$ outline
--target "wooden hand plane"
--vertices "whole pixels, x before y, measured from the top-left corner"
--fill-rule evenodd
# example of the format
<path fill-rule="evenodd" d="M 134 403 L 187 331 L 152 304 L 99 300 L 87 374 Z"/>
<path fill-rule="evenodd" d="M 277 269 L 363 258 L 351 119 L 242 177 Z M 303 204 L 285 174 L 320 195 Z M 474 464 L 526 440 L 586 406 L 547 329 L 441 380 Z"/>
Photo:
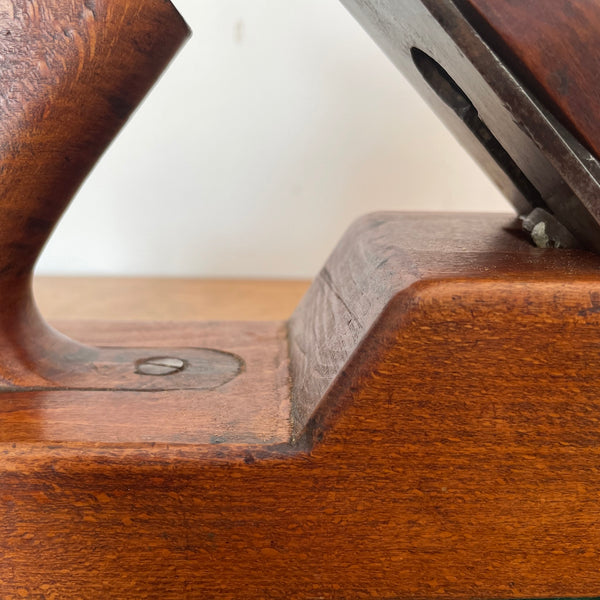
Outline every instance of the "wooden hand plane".
<path fill-rule="evenodd" d="M 523 220 L 511 216 L 378 213 L 362 218 L 348 231 L 288 322 L 72 324 L 75 341 L 50 327 L 38 312 L 31 292 L 32 268 L 50 232 L 82 180 L 188 34 L 186 25 L 167 0 L 0 0 L 0 598 L 7 599 L 129 598 L 134 599 L 466 599 L 589 598 L 600 595 L 600 292 L 599 97 L 595 88 L 600 42 L 600 6 L 583 0 L 514 2 L 505 0 L 345 0 L 355 14 L 512 200 Z"/>

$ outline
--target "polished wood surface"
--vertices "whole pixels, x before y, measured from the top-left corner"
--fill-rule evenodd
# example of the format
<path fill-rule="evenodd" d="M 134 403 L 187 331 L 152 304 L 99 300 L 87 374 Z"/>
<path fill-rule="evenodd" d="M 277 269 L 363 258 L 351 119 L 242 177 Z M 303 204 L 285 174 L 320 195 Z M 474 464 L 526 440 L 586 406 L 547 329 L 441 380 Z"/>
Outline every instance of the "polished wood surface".
<path fill-rule="evenodd" d="M 42 246 L 77 188 L 144 96 L 188 34 L 186 25 L 170 3 L 164 0 L 113 0 L 107 1 L 43 0 L 33 3 L 23 0 L 4 0 L 0 6 L 0 53 L 3 59 L 0 74 L 0 132 L 2 187 L 0 199 L 3 214 L 0 239 L 0 268 L 3 297 L 23 278 L 28 276 Z"/>
<path fill-rule="evenodd" d="M 505 216 L 396 215 L 387 213 L 361 219 L 343 240 L 289 322 L 285 339 L 277 323 L 211 325 L 212 338 L 202 324 L 61 323 L 68 333 L 90 344 L 106 344 L 118 337 L 137 347 L 161 342 L 168 346 L 195 330 L 212 348 L 232 350 L 227 331 L 248 332 L 249 346 L 236 350 L 246 363 L 263 360 L 279 367 L 253 384 L 239 379 L 198 397 L 199 410 L 156 392 L 33 392 L 0 393 L 0 580 L 4 598 L 227 598 L 512 598 L 591 597 L 600 585 L 597 550 L 600 544 L 599 382 L 600 258 L 581 251 L 540 250 L 531 246 Z M 267 400 L 260 388 L 266 380 L 279 383 L 277 399 Z M 228 394 L 238 384 L 240 395 Z"/>
<path fill-rule="evenodd" d="M 486 40 L 527 87 L 539 97 L 596 156 L 600 158 L 600 98 L 597 85 L 600 68 L 600 3 L 588 0 L 530 0 L 519 2 L 508 0 L 454 0 Z"/>
<path fill-rule="evenodd" d="M 43 315 L 51 321 L 56 319 L 153 321 L 244 320 L 252 321 L 288 319 L 311 283 L 305 280 L 253 280 L 91 277 L 46 277 L 35 277 L 34 284 L 35 297 Z"/>
<path fill-rule="evenodd" d="M 118 346 L 117 351 L 122 354 L 128 348 L 154 348 L 157 355 L 186 356 L 187 346 L 213 349 L 237 359 L 234 373 L 228 373 L 225 380 L 206 379 L 215 372 L 215 358 L 209 356 L 204 359 L 205 370 L 195 371 L 189 368 L 184 373 L 150 379 L 160 381 L 162 390 L 120 390 L 114 386 L 102 389 L 86 387 L 85 381 L 75 380 L 71 390 L 46 390 L 0 395 L 2 419 L 0 443 L 51 444 L 58 440 L 90 444 L 142 444 L 147 442 L 177 444 L 268 444 L 283 443 L 289 441 L 289 394 L 287 342 L 284 322 L 161 323 L 69 321 L 56 322 L 62 331 L 91 345 L 102 347 Z M 128 369 L 133 374 L 133 360 Z"/>
<path fill-rule="evenodd" d="M 114 380 L 130 386 L 119 373 L 130 357 L 119 360 L 114 355 L 83 346 L 56 333 L 40 316 L 31 295 L 31 272 L 42 247 L 78 187 L 189 34 L 188 28 L 170 2 L 163 0 L 39 0 L 4 0 L 0 5 L 0 167 L 2 182 L 0 192 L 0 355 L 0 389 L 71 387 L 73 378 L 91 380 L 97 372 L 114 369 Z"/>
<path fill-rule="evenodd" d="M 241 443 L 286 441 L 290 438 L 287 348 L 284 318 L 288 318 L 309 286 L 308 281 L 170 279 L 166 278 L 115 278 L 37 277 L 34 282 L 35 295 L 42 313 L 57 329 L 73 338 L 96 346 L 132 345 L 177 347 L 183 343 L 214 347 L 245 358 L 243 373 L 229 386 L 216 392 L 183 391 L 134 399 L 136 393 L 116 395 L 105 392 L 57 394 L 38 392 L 32 404 L 13 402 L 10 415 L 5 415 L 5 426 L 12 420 L 12 425 L 4 430 L 5 441 L 19 441 L 68 439 L 81 442 L 143 442 L 149 440 L 167 443 Z M 223 408 L 216 415 L 211 411 L 215 401 Z M 41 428 L 31 427 L 32 420 L 44 424 Z M 156 320 L 171 322 L 168 328 Z M 201 320 L 221 323 L 190 323 Z M 239 402 L 248 396 L 253 402 Z"/>

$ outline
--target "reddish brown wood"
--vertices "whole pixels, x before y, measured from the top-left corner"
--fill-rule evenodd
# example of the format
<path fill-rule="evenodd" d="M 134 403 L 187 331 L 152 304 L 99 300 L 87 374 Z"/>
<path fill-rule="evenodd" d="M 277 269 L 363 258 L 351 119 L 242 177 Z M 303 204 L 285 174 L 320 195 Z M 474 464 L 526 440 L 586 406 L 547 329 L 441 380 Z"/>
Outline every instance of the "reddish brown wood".
<path fill-rule="evenodd" d="M 594 596 L 600 586 L 597 551 L 600 546 L 600 394 L 598 329 L 600 325 L 600 258 L 582 253 L 533 249 L 505 217 L 378 214 L 361 220 L 344 238 L 288 324 L 63 324 L 65 331 L 83 340 L 80 345 L 51 330 L 37 314 L 28 285 L 34 260 L 72 192 L 187 33 L 184 24 L 165 0 L 43 1 L 0 1 L 0 118 L 1 147 L 0 302 L 0 587 L 2 598 L 417 598 L 513 598 Z M 194 365 L 168 377 L 147 379 L 131 370 L 137 359 L 176 352 Z M 222 358 L 206 360 L 207 349 Z"/>
<path fill-rule="evenodd" d="M 66 355 L 83 354 L 81 364 L 92 362 L 91 351 L 53 332 L 39 316 L 31 297 L 30 282 L 32 268 L 42 247 L 70 199 L 101 153 L 116 134 L 188 34 L 188 29 L 171 4 L 164 0 L 4 0 L 0 5 L 0 165 L 2 184 L 0 191 L 0 346 L 0 387 L 40 387 L 69 385 L 61 377 L 61 372 L 69 372 L 72 365 L 62 364 Z M 100 357 L 100 362 L 111 363 L 113 357 Z"/>
<path fill-rule="evenodd" d="M 600 158 L 600 98 L 597 85 L 600 68 L 600 4 L 587 0 L 555 0 L 550 3 L 545 0 L 514 1 L 510 0 L 453 0 L 461 9 L 507 64 L 521 79 L 570 129 L 596 156 Z"/>
<path fill-rule="evenodd" d="M 404 216 L 384 214 L 362 219 L 345 237 L 289 324 L 291 395 L 277 325 L 244 326 L 250 345 L 238 348 L 230 339 L 232 328 L 198 329 L 212 346 L 238 352 L 249 364 L 254 359 L 278 365 L 268 378 L 291 404 L 272 402 L 287 413 L 246 421 L 245 404 L 260 412 L 267 408 L 258 380 L 236 396 L 229 385 L 199 397 L 205 411 L 197 438 L 168 439 L 183 421 L 175 401 L 159 400 L 153 409 L 149 395 L 117 392 L 102 411 L 103 398 L 91 393 L 67 394 L 58 390 L 39 393 L 0 393 L 0 581 L 3 597 L 228 598 L 513 598 L 594 596 L 600 586 L 597 550 L 600 545 L 600 433 L 599 258 L 585 252 L 537 250 L 522 239 L 505 216 Z M 124 325 L 123 333 L 75 324 L 70 332 L 90 343 L 102 344 L 116 335 L 135 345 L 157 344 L 167 329 L 157 323 L 149 329 Z M 206 443 L 229 422 L 241 438 Z M 133 418 L 116 425 L 112 411 L 119 401 L 124 418 L 129 405 Z M 277 428 L 274 437 L 259 439 L 266 422 Z M 153 412 L 151 421 L 140 417 L 138 402 Z M 188 326 L 163 338 L 167 346 Z M 295 443 L 286 422 L 294 414 Z M 16 421 L 20 423 L 19 438 L 11 441 Z"/>
<path fill-rule="evenodd" d="M 283 443 L 289 440 L 289 400 L 288 357 L 284 322 L 170 323 L 127 323 L 64 321 L 55 323 L 64 332 L 93 346 L 104 347 L 120 343 L 114 352 L 123 353 L 126 346 L 159 347 L 159 355 L 184 343 L 213 347 L 241 358 L 240 372 L 224 383 L 211 388 L 201 385 L 206 373 L 194 373 L 183 380 L 184 373 L 158 378 L 167 389 L 162 391 L 124 391 L 117 388 L 85 390 L 83 385 L 75 383 L 74 389 L 10 393 L 0 393 L 0 409 L 1 417 L 0 442 L 45 443 L 51 444 L 57 441 L 92 444 L 101 443 L 140 444 L 147 442 L 177 444 L 268 444 Z"/>

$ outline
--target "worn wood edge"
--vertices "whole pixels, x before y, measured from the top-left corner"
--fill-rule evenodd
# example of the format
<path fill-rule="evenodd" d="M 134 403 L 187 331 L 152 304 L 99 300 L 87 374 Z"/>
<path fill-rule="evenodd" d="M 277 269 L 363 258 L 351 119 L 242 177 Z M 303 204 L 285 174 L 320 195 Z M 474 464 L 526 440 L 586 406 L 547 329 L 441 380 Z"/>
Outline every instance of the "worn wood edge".
<path fill-rule="evenodd" d="M 371 244 L 378 252 L 374 223 L 385 222 L 392 213 L 375 212 L 361 216 L 352 223 L 333 251 L 288 321 L 288 335 L 291 383 L 291 422 L 293 443 L 299 442 L 302 430 L 335 378 L 347 362 L 395 291 L 403 289 L 418 279 L 414 255 L 398 247 L 391 250 L 403 262 L 401 272 L 394 271 L 387 257 L 380 256 L 375 252 L 356 252 L 361 241 L 371 249 Z"/>
<path fill-rule="evenodd" d="M 378 360 L 390 353 L 397 347 L 397 339 L 403 328 L 420 319 L 420 306 L 433 301 L 450 304 L 466 285 L 484 290 L 492 283 L 504 287 L 505 291 L 517 291 L 517 287 L 526 288 L 533 296 L 538 289 L 541 297 L 559 294 L 559 290 L 574 291 L 578 297 L 584 298 L 583 287 L 593 283 L 600 289 L 600 276 L 581 276 L 569 281 L 559 278 L 538 280 L 526 274 L 504 282 L 495 277 L 476 276 L 470 277 L 428 278 L 420 279 L 394 295 L 352 353 L 349 359 L 332 382 L 303 428 L 295 434 L 294 441 L 300 446 L 313 450 L 319 447 L 327 448 L 327 439 L 331 434 L 339 435 L 338 424 L 339 419 L 352 406 L 355 392 L 368 384 L 371 379 L 379 377 L 373 357 Z M 349 431 L 345 433 L 350 440 L 353 432 Z M 582 310 L 595 310 L 585 308 L 582 304 Z M 549 305 L 545 300 L 541 304 Z"/>
<path fill-rule="evenodd" d="M 183 43 L 193 35 L 193 31 L 186 21 L 181 13 L 171 0 L 162 0 L 163 4 L 167 6 L 171 13 L 171 19 L 179 21 L 179 26 L 184 33 L 184 41 Z M 179 52 L 181 50 L 181 46 L 180 48 L 175 52 Z"/>
<path fill-rule="evenodd" d="M 408 310 L 423 285 L 436 285 L 460 279 L 491 281 L 507 278 L 514 282 L 534 280 L 554 281 L 553 286 L 574 278 L 597 280 L 600 276 L 600 262 L 590 252 L 563 250 L 543 250 L 533 247 L 522 233 L 520 226 L 513 216 L 501 214 L 452 214 L 375 212 L 361 217 L 352 224 L 303 298 L 288 323 L 292 385 L 292 441 L 297 442 L 305 436 L 302 432 L 341 374 L 349 368 L 354 356 L 364 353 L 364 345 L 373 334 L 373 328 L 392 303 L 400 310 Z M 417 223 L 421 233 L 415 238 Z"/>
<path fill-rule="evenodd" d="M 300 445 L 311 448 L 326 445 L 328 433 L 335 427 L 340 415 L 346 411 L 352 403 L 353 391 L 372 376 L 372 365 L 369 359 L 371 352 L 384 353 L 394 345 L 397 330 L 391 331 L 386 326 L 386 321 L 392 318 L 396 327 L 402 327 L 403 323 L 410 321 L 414 313 L 418 311 L 418 307 L 421 291 L 429 286 L 437 289 L 440 281 L 425 281 L 421 280 L 411 284 L 403 290 L 395 294 L 385 305 L 380 315 L 365 333 L 336 377 L 334 378 L 305 424 L 294 432 L 294 441 Z"/>
<path fill-rule="evenodd" d="M 280 446 L 284 448 L 289 441 L 290 379 L 285 321 L 205 322 L 150 322 L 68 321 L 57 322 L 63 332 L 98 348 L 123 349 L 123 356 L 145 356 L 150 352 L 185 357 L 185 347 L 202 346 L 241 356 L 246 368 L 238 377 L 212 390 L 178 388 L 175 380 L 169 390 L 147 389 L 134 392 L 119 389 L 91 390 L 63 389 L 5 391 L 0 397 L 0 443 L 16 443 L 18 448 L 41 442 L 49 447 L 73 444 L 81 449 L 116 448 L 123 444 L 145 448 L 176 448 L 211 447 L 207 455 L 227 455 L 229 446 L 262 447 L 268 455 Z"/>
<path fill-rule="evenodd" d="M 273 446 L 240 444 L 164 444 L 152 443 L 106 444 L 71 443 L 55 444 L 24 442 L 13 443 L 0 443 L 0 473 L 17 473 L 25 475 L 33 470 L 45 468 L 63 472 L 93 472 L 104 473 L 108 471 L 131 470 L 142 471 L 146 469 L 165 468 L 175 468 L 184 471 L 195 471 L 202 467 L 219 466 L 251 465 L 268 462 L 286 461 L 297 458 L 305 461 L 308 455 L 306 447 L 277 444 Z"/>

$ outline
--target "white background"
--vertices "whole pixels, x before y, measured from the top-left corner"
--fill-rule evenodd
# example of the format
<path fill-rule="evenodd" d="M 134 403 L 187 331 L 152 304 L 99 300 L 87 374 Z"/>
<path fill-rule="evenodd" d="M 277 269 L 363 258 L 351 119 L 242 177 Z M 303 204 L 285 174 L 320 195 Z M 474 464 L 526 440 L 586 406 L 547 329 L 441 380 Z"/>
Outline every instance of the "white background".
<path fill-rule="evenodd" d="M 161 275 L 220 277 L 313 277 L 346 227 L 359 215 L 376 210 L 462 210 L 511 211 L 507 203 L 337 0 L 174 0 L 195 34 L 87 181 L 57 229 L 38 266 L 39 274 Z"/>

